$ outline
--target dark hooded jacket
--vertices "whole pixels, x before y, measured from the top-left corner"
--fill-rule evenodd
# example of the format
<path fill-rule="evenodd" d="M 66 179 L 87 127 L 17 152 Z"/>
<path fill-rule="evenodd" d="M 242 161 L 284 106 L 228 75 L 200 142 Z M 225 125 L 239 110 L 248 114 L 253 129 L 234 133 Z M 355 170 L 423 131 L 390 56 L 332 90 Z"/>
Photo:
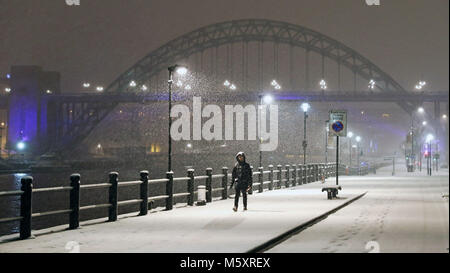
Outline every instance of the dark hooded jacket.
<path fill-rule="evenodd" d="M 253 179 L 252 171 L 249 164 L 246 161 L 244 152 L 239 152 L 236 156 L 237 161 L 234 168 L 233 167 L 232 176 L 232 181 L 231 185 L 232 187 L 235 182 L 237 188 L 241 188 L 245 189 L 252 185 L 253 183 Z M 238 158 L 239 154 L 243 156 L 244 160 L 243 162 L 239 162 Z"/>

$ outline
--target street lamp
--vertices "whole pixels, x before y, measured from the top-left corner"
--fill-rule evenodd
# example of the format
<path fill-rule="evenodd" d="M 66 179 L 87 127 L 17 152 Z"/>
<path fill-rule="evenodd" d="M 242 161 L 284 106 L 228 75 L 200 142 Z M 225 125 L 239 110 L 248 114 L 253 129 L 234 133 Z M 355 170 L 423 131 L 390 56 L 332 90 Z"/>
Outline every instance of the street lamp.
<path fill-rule="evenodd" d="M 306 162 L 306 150 L 307 146 L 306 133 L 306 121 L 308 117 L 307 112 L 309 110 L 310 106 L 310 104 L 305 102 L 301 104 L 301 107 L 304 113 L 304 133 L 302 147 L 303 145 L 303 163 L 305 166 Z"/>
<path fill-rule="evenodd" d="M 17 143 L 17 149 L 21 151 L 25 149 L 26 146 L 24 142 L 22 141 L 21 141 Z"/>
<path fill-rule="evenodd" d="M 328 143 L 329 127 L 329 120 L 326 120 L 325 123 L 326 127 L 325 128 L 325 164 L 329 163 L 328 162 Z"/>
<path fill-rule="evenodd" d="M 431 134 L 428 134 L 426 137 L 426 141 L 428 144 L 428 151 L 427 166 L 428 172 L 427 172 L 431 177 L 432 172 L 431 168 L 432 166 L 432 162 L 431 157 L 432 159 L 431 143 L 434 138 L 435 137 Z"/>
<path fill-rule="evenodd" d="M 169 77 L 168 81 L 169 101 L 169 129 L 168 127 L 169 133 L 169 138 L 168 145 L 169 143 L 168 152 L 168 172 L 172 171 L 172 157 L 171 159 L 172 153 L 172 143 L 171 130 L 172 120 L 171 116 L 172 102 L 172 91 L 173 77 L 173 73 L 175 72 L 180 75 L 184 75 L 188 72 L 186 67 L 175 64 L 175 65 L 168 67 Z"/>
<path fill-rule="evenodd" d="M 262 126 L 261 122 L 262 112 L 261 114 L 262 109 L 262 105 L 268 105 L 272 103 L 273 99 L 273 97 L 269 94 L 263 96 L 261 95 L 258 96 L 260 100 L 260 104 L 261 106 L 259 109 L 260 114 L 259 115 L 259 167 L 262 167 L 262 151 L 261 146 L 263 141 L 262 136 Z"/>
<path fill-rule="evenodd" d="M 348 132 L 347 137 L 348 135 L 349 145 L 349 166 L 351 169 L 352 165 L 352 142 L 353 132 L 349 131 L 351 132 Z"/>
<path fill-rule="evenodd" d="M 359 144 L 361 140 L 361 137 L 360 136 L 356 136 L 355 140 L 357 141 L 357 157 L 358 171 L 358 175 L 361 175 L 360 170 L 360 144 Z"/>

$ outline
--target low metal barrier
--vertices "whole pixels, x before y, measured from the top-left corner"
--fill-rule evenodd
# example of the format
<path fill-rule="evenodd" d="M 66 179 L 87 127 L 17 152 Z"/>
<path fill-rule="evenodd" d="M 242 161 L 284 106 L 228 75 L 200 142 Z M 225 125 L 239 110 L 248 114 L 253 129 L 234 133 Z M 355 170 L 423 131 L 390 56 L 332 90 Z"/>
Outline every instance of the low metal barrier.
<path fill-rule="evenodd" d="M 117 221 L 118 207 L 134 204 L 139 204 L 139 215 L 148 215 L 149 203 L 158 200 L 165 200 L 165 210 L 173 210 L 174 198 L 185 197 L 188 205 L 193 207 L 195 195 L 194 185 L 195 181 L 202 181 L 206 187 L 206 202 L 212 202 L 213 192 L 221 192 L 221 199 L 228 199 L 228 182 L 232 176 L 227 167 L 223 167 L 221 174 L 212 174 L 213 168 L 206 168 L 206 175 L 194 175 L 195 169 L 188 169 L 185 177 L 175 177 L 173 172 L 166 172 L 166 178 L 149 179 L 149 171 L 140 171 L 139 180 L 119 182 L 119 172 L 109 172 L 108 182 L 104 183 L 81 185 L 81 174 L 71 174 L 69 186 L 41 188 L 33 189 L 33 177 L 29 176 L 21 178 L 21 190 L 0 192 L 0 197 L 15 196 L 20 196 L 20 216 L 0 219 L 0 224 L 4 223 L 20 221 L 20 239 L 28 239 L 31 235 L 32 219 L 52 215 L 69 214 L 69 229 L 75 229 L 79 227 L 80 211 L 102 208 L 108 209 L 108 221 Z M 277 165 L 275 170 L 273 165 L 269 165 L 266 171 L 263 166 L 253 173 L 254 181 L 252 187 L 261 193 L 265 190 L 279 189 L 319 181 L 321 176 L 328 177 L 335 175 L 335 165 L 331 163 L 326 164 L 320 163 L 284 165 Z M 56 210 L 36 213 L 32 213 L 32 201 L 33 195 L 45 192 L 64 192 L 69 190 L 69 209 Z M 108 188 L 108 203 L 80 206 L 80 192 L 100 188 Z M 139 194 L 138 198 L 118 202 L 119 188 L 139 186 Z M 149 192 L 149 185 L 165 183 L 165 195 L 151 196 Z M 174 193 L 174 183 L 182 183 L 186 183 L 186 192 Z M 220 187 L 213 188 L 213 179 L 221 179 Z"/>

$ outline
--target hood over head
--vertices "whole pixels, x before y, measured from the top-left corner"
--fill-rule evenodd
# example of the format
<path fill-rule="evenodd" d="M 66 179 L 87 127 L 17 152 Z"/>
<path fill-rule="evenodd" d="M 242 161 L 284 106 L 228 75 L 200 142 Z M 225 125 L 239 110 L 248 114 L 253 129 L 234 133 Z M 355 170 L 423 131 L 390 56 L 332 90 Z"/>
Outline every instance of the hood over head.
<path fill-rule="evenodd" d="M 242 152 L 238 152 L 236 155 L 236 159 L 239 163 L 238 156 L 241 155 L 242 155 L 244 159 L 244 163 L 246 160 L 245 153 L 241 151 Z"/>

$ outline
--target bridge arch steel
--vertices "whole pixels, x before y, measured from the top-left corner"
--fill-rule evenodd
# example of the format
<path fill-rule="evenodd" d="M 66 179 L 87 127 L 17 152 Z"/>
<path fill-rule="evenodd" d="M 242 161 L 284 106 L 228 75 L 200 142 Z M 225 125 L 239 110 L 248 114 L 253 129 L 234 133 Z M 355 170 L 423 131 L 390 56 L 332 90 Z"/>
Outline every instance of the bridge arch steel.
<path fill-rule="evenodd" d="M 377 89 L 382 92 L 400 94 L 407 92 L 399 83 L 369 60 L 353 49 L 330 37 L 305 27 L 285 22 L 260 19 L 245 19 L 218 23 L 203 27 L 181 36 L 165 44 L 147 55 L 122 74 L 107 87 L 106 92 L 113 93 L 120 93 L 127 89 L 130 81 L 143 81 L 152 77 L 177 61 L 204 50 L 231 43 L 242 42 L 265 41 L 288 44 L 295 47 L 300 47 L 306 50 L 315 52 L 346 67 L 366 80 L 375 80 Z M 416 107 L 414 102 L 403 101 L 396 103 L 410 114 Z"/>

